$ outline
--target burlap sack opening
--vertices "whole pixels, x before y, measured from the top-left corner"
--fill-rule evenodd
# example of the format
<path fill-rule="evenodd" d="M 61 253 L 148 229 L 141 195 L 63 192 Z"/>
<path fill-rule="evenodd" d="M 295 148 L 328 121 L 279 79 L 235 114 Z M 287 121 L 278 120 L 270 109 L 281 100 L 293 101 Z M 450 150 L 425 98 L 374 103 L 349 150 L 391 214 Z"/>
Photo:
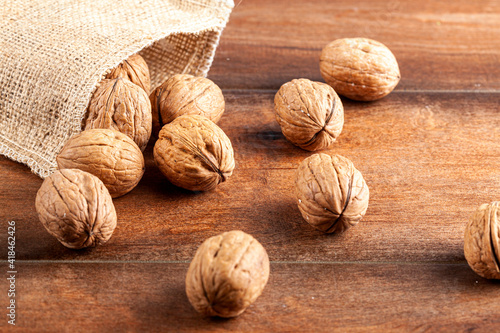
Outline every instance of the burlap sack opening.
<path fill-rule="evenodd" d="M 91 95 L 107 72 L 134 53 L 140 52 L 148 64 L 151 75 L 151 87 L 155 88 L 170 76 L 177 73 L 188 73 L 205 77 L 210 68 L 221 33 L 226 24 L 234 4 L 232 0 L 122 0 L 118 2 L 109 0 L 21 0 L 0 7 L 0 19 L 2 23 L 0 34 L 0 154 L 29 166 L 33 172 L 43 178 L 49 176 L 57 167 L 55 158 L 69 138 L 82 130 L 81 126 Z"/>

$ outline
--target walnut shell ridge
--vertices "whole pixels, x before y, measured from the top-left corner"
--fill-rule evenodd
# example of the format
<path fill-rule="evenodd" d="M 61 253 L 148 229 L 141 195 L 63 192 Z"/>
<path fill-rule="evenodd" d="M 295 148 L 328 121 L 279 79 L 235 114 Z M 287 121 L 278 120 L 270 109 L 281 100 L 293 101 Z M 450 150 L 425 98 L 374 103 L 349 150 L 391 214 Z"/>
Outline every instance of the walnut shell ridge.
<path fill-rule="evenodd" d="M 251 236 L 241 231 L 231 231 L 207 239 L 198 249 L 189 267 L 186 278 L 186 291 L 189 301 L 196 310 L 204 315 L 224 317 L 234 317 L 240 314 L 260 296 L 268 280 L 270 268 L 268 256 L 263 246 Z"/>
<path fill-rule="evenodd" d="M 187 74 L 178 74 L 171 77 L 162 84 L 156 88 L 150 96 L 153 116 L 153 134 L 157 136 L 163 125 L 170 123 L 177 117 L 184 115 L 201 115 L 206 117 L 215 123 L 219 121 L 225 109 L 225 101 L 221 89 L 212 81 L 203 77 L 198 77 Z"/>
<path fill-rule="evenodd" d="M 363 101 L 371 101 L 379 99 L 390 93 L 397 85 L 401 77 L 397 61 L 392 52 L 384 45 L 377 41 L 365 38 L 344 38 L 335 40 L 324 47 L 320 57 L 320 69 L 323 79 L 334 88 L 337 93 L 354 100 Z"/>
<path fill-rule="evenodd" d="M 328 148 L 334 143 L 342 131 L 344 120 L 344 115 L 342 102 L 334 90 L 328 85 L 324 83 L 316 82 L 305 79 L 295 79 L 282 85 L 275 96 L 274 105 L 276 119 L 280 126 L 283 134 L 289 141 L 303 149 L 313 151 Z"/>
<path fill-rule="evenodd" d="M 128 80 L 119 77 L 111 80 L 103 80 L 93 95 L 89 104 L 87 118 L 85 122 L 85 130 L 92 129 L 113 129 L 125 134 L 135 141 L 141 150 L 144 151 L 151 136 L 152 124 L 151 106 L 148 96 L 143 89 Z"/>
<path fill-rule="evenodd" d="M 84 171 L 71 169 L 56 170 L 52 175 L 46 178 L 37 193 L 35 205 L 40 220 L 48 232 L 55 237 L 65 246 L 72 249 L 79 249 L 87 247 L 93 247 L 104 243 L 109 240 L 116 226 L 117 220 L 115 209 L 110 194 L 102 182 L 96 177 Z"/>
<path fill-rule="evenodd" d="M 484 204 L 479 207 L 472 218 L 466 226 L 464 238 L 464 251 L 465 257 L 470 267 L 479 275 L 488 279 L 500 279 L 500 202 L 493 202 L 488 204 Z"/>
<path fill-rule="evenodd" d="M 298 207 L 304 219 L 315 228 L 326 233 L 340 233 L 357 224 L 365 214 L 368 206 L 369 198 L 369 189 L 361 174 L 349 159 L 339 155 L 330 155 L 319 153 L 311 156 L 302 161 L 296 172 L 295 181 L 296 196 Z"/>
<path fill-rule="evenodd" d="M 179 187 L 194 191 L 206 191 L 214 189 L 218 184 L 225 181 L 232 173 L 235 166 L 233 149 L 229 138 L 217 125 L 205 117 L 198 115 L 183 115 L 163 127 L 154 146 L 154 159 L 158 167 L 171 183 Z"/>
<path fill-rule="evenodd" d="M 144 59 L 138 54 L 134 54 L 127 59 L 120 63 L 117 67 L 113 69 L 106 75 L 106 79 L 115 79 L 121 77 L 127 79 L 140 87 L 148 94 L 150 93 L 150 75 L 148 66 Z"/>
<path fill-rule="evenodd" d="M 79 169 L 90 173 L 98 177 L 105 185 L 113 198 L 121 196 L 129 192 L 138 184 L 144 173 L 145 169 L 145 165 L 143 155 L 138 146 L 127 136 L 120 132 L 108 129 L 93 129 L 84 131 L 70 138 L 59 154 L 56 159 L 59 169 Z"/>

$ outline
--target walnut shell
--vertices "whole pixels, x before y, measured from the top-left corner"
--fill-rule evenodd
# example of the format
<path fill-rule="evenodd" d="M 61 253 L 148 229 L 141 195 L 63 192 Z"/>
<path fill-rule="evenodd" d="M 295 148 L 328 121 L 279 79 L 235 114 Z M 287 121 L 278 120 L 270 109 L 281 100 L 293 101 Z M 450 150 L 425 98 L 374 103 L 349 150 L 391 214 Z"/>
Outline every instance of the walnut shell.
<path fill-rule="evenodd" d="M 308 157 L 301 163 L 296 172 L 295 179 L 296 196 L 298 207 L 304 219 L 315 228 L 326 233 L 340 233 L 357 224 L 365 214 L 368 206 L 369 196 L 369 190 L 361 174 L 349 159 L 339 155 L 329 155 L 321 153 Z"/>
<path fill-rule="evenodd" d="M 149 95 L 150 91 L 150 75 L 148 66 L 144 59 L 138 54 L 134 54 L 113 69 L 107 74 L 106 79 L 114 79 L 120 77 L 130 80 L 133 83 L 139 86 Z"/>
<path fill-rule="evenodd" d="M 354 100 L 365 101 L 371 101 L 379 99 L 390 93 L 396 86 L 400 79 L 400 73 L 397 61 L 395 57 L 387 47 L 381 43 L 367 38 L 346 38 L 336 40 L 328 44 L 322 51 L 320 58 L 320 68 L 321 74 L 325 81 L 333 87 L 337 93 Z"/>
<path fill-rule="evenodd" d="M 197 77 L 187 74 L 178 74 L 171 77 L 153 91 L 150 97 L 152 108 L 153 118 L 153 134 L 157 136 L 163 125 L 170 123 L 177 117 L 183 115 L 203 115 L 217 124 L 225 109 L 225 104 L 224 97 L 221 90 L 215 83 L 208 79 L 203 77 Z"/>
<path fill-rule="evenodd" d="M 85 125 L 85 130 L 98 128 L 116 130 L 125 134 L 135 141 L 141 150 L 144 151 L 151 135 L 152 123 L 151 106 L 148 96 L 140 87 L 125 79 L 119 78 L 109 80 L 103 80 L 95 92 L 90 102 L 88 109 L 88 113 Z"/>
<path fill-rule="evenodd" d="M 186 278 L 186 291 L 189 301 L 198 312 L 209 316 L 234 317 L 240 314 L 260 296 L 268 280 L 270 267 L 268 255 L 262 245 L 251 236 L 241 231 L 231 231 L 207 239 L 198 249 L 189 267 Z"/>
<path fill-rule="evenodd" d="M 500 279 L 500 202 L 493 202 L 489 204 L 484 204 L 479 207 L 472 218 L 469 222 L 466 228 L 464 238 L 464 249 L 465 257 L 470 267 L 479 275 L 488 279 Z"/>
<path fill-rule="evenodd" d="M 72 137 L 65 145 L 59 154 L 56 159 L 59 169 L 79 169 L 90 173 L 98 177 L 105 185 L 108 189 L 112 197 L 115 198 L 125 194 L 132 190 L 139 182 L 143 175 L 145 170 L 145 165 L 142 153 L 137 145 L 127 136 L 117 131 L 106 129 L 94 129 L 84 131 Z"/>
<path fill-rule="evenodd" d="M 206 191 L 214 189 L 219 183 L 223 182 L 231 175 L 235 165 L 233 148 L 229 139 L 223 131 L 215 124 L 204 116 L 196 115 L 185 115 L 177 118 L 170 123 L 164 126 L 154 147 L 154 159 L 161 172 L 175 185 L 193 191 Z"/>
<path fill-rule="evenodd" d="M 110 194 L 102 182 L 96 177 L 84 171 L 73 169 L 56 170 L 52 175 L 45 179 L 36 195 L 36 210 L 41 222 L 50 234 L 54 236 L 65 246 L 72 249 L 79 249 L 87 247 L 93 247 L 104 243 L 109 240 L 116 226 L 117 220 L 115 209 Z"/>
<path fill-rule="evenodd" d="M 344 121 L 344 115 L 342 102 L 334 90 L 328 85 L 324 83 L 316 82 L 305 79 L 295 79 L 291 81 L 283 84 L 275 96 L 274 105 L 276 119 L 280 126 L 283 134 L 289 141 L 303 149 L 312 151 L 329 148 L 341 133 Z"/>

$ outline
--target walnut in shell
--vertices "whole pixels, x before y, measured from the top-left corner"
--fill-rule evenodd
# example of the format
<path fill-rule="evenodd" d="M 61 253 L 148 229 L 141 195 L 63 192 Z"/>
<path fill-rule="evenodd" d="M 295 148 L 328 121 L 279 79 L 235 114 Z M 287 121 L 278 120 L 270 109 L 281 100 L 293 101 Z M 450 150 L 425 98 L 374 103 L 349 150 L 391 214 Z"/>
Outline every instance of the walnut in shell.
<path fill-rule="evenodd" d="M 320 59 L 320 68 L 321 74 L 325 81 L 333 87 L 337 93 L 354 100 L 365 101 L 371 101 L 379 99 L 390 93 L 398 83 L 400 79 L 400 71 L 395 57 L 389 49 L 381 43 L 367 38 L 345 38 L 336 40 L 328 44 L 322 51 Z"/>
<path fill-rule="evenodd" d="M 225 109 L 225 104 L 224 97 L 221 90 L 215 83 L 208 79 L 203 77 L 197 77 L 187 74 L 178 74 L 171 77 L 153 91 L 150 97 L 153 116 L 153 132 L 156 137 L 163 126 L 164 125 L 170 123 L 177 117 L 183 115 L 203 115 L 217 124 Z"/>
<path fill-rule="evenodd" d="M 328 85 L 324 83 L 316 82 L 305 79 L 295 79 L 281 86 L 274 99 L 274 106 L 276 119 L 280 126 L 283 134 L 289 141 L 303 149 L 312 151 L 329 148 L 341 133 L 344 121 L 344 115 L 342 102 L 334 90 Z"/>
<path fill-rule="evenodd" d="M 298 207 L 304 219 L 315 228 L 326 233 L 340 233 L 357 224 L 365 214 L 368 206 L 369 196 L 369 190 L 361 174 L 349 159 L 339 155 L 329 155 L 321 153 L 312 155 L 304 160 L 297 169 L 295 177 L 295 185 Z"/>
<path fill-rule="evenodd" d="M 464 238 L 464 249 L 465 257 L 470 267 L 479 275 L 488 279 L 500 279 L 500 202 L 493 202 L 489 204 L 484 204 L 479 207 L 472 218 L 469 222 L 466 228 Z"/>
<path fill-rule="evenodd" d="M 189 301 L 198 312 L 209 316 L 234 317 L 240 314 L 261 295 L 269 277 L 269 259 L 266 251 L 260 243 L 251 236 L 241 231 L 231 231 L 207 239 L 198 249 L 189 267 L 186 278 L 186 291 Z"/>
<path fill-rule="evenodd" d="M 72 169 L 56 170 L 52 175 L 45 179 L 36 196 L 36 210 L 41 222 L 50 234 L 54 236 L 64 245 L 69 248 L 76 249 L 95 246 L 104 243 L 109 240 L 116 226 L 117 220 L 115 209 L 110 194 L 102 182 L 96 177 L 84 171 Z"/>
<path fill-rule="evenodd" d="M 233 148 L 229 139 L 223 131 L 214 123 L 205 117 L 198 115 L 185 115 L 177 118 L 170 123 L 164 126 L 154 147 L 154 159 L 161 172 L 175 185 L 193 191 L 206 191 L 214 189 L 219 183 L 223 182 L 231 175 L 235 165 Z"/>
<path fill-rule="evenodd" d="M 56 159 L 59 169 L 79 169 L 90 173 L 98 177 L 105 185 L 108 189 L 112 197 L 115 198 L 125 194 L 132 190 L 139 182 L 143 175 L 145 168 L 144 158 L 138 146 L 127 136 L 115 130 L 103 129 L 93 129 L 84 131 L 72 137 L 65 145 L 59 154 Z"/>
<path fill-rule="evenodd" d="M 90 102 L 88 109 L 88 113 L 85 125 L 85 130 L 98 128 L 116 130 L 125 134 L 135 141 L 141 150 L 144 151 L 151 135 L 152 124 L 151 105 L 147 94 L 140 87 L 125 79 L 118 77 L 119 78 L 108 80 L 103 80 L 95 92 Z"/>
<path fill-rule="evenodd" d="M 134 54 L 120 64 L 109 73 L 106 77 L 106 79 L 114 79 L 120 77 L 130 80 L 133 83 L 139 86 L 149 95 L 150 89 L 150 75 L 148 66 L 144 59 L 138 54 Z"/>

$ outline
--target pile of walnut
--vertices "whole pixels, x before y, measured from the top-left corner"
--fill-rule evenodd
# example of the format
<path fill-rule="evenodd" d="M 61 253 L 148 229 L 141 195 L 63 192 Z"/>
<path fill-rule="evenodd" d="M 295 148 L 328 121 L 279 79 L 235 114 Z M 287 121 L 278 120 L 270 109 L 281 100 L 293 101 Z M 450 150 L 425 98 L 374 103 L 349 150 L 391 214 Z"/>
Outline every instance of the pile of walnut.
<path fill-rule="evenodd" d="M 143 152 L 153 134 L 158 139 L 154 147 L 154 158 L 159 169 L 173 184 L 190 190 L 203 191 L 210 190 L 230 177 L 235 166 L 233 149 L 229 137 L 214 123 L 220 119 L 225 109 L 224 97 L 220 88 L 208 79 L 189 75 L 174 75 L 150 93 L 150 78 L 148 66 L 141 56 L 133 55 L 110 72 L 100 83 L 90 101 L 82 132 L 69 139 L 57 157 L 58 171 L 45 180 L 37 195 L 36 206 L 40 220 L 47 230 L 66 246 L 75 249 L 102 244 L 109 239 L 116 225 L 116 215 L 111 198 L 117 198 L 129 192 L 137 186 L 145 171 Z"/>

